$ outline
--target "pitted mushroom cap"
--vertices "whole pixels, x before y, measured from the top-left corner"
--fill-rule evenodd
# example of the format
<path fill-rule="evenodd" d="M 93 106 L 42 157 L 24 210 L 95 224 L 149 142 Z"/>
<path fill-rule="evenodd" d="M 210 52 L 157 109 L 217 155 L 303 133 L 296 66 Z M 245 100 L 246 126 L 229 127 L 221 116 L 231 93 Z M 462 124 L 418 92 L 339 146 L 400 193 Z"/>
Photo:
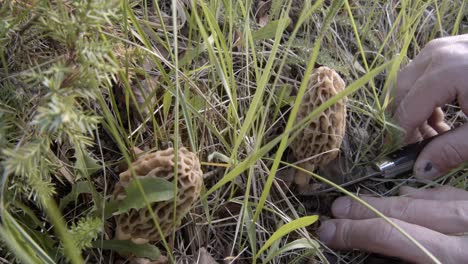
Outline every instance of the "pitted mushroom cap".
<path fill-rule="evenodd" d="M 346 117 L 346 104 L 347 98 L 345 97 L 329 107 L 313 120 L 298 135 L 291 144 L 291 148 L 295 157 L 298 161 L 305 160 L 300 166 L 311 171 L 320 166 L 324 166 L 337 157 L 339 151 L 335 150 L 340 148 L 345 133 Z M 297 122 L 303 119 L 315 109 L 340 92 L 345 89 L 345 82 L 333 69 L 323 66 L 314 70 L 311 77 L 309 86 L 303 97 L 297 116 Z M 295 182 L 300 185 L 308 182 L 309 177 L 302 173 L 296 173 Z"/>
<path fill-rule="evenodd" d="M 202 185 L 203 179 L 199 161 L 196 155 L 185 148 L 180 148 L 178 155 L 178 168 L 176 218 L 179 223 L 181 219 L 199 197 Z M 149 210 L 145 207 L 140 209 L 132 209 L 124 214 L 117 215 L 116 238 L 120 240 L 131 240 L 135 243 L 145 243 L 151 241 L 159 241 L 161 238 L 154 223 Z M 174 181 L 174 148 L 143 155 L 133 163 L 133 168 L 137 177 L 159 177 L 169 181 Z M 169 235 L 178 224 L 173 224 L 173 211 L 174 201 L 172 200 L 152 203 L 152 208 L 155 214 L 164 236 Z M 120 174 L 120 179 L 115 189 L 113 194 L 116 200 L 121 200 L 125 198 L 125 189 L 133 178 L 129 169 Z"/>

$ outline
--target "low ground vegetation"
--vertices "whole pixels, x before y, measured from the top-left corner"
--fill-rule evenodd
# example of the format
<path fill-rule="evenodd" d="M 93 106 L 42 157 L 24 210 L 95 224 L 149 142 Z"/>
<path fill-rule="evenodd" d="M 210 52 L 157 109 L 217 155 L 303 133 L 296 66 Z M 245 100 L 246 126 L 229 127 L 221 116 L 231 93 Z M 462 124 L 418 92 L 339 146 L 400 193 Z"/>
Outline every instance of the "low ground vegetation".
<path fill-rule="evenodd" d="M 294 122 L 302 96 L 308 87 L 312 71 L 322 65 L 335 70 L 346 82 L 346 89 L 311 111 L 307 118 L 312 120 L 340 99 L 346 97 L 346 130 L 336 163 L 310 172 L 311 184 L 317 188 L 331 187 L 316 176 L 323 176 L 338 185 L 353 179 L 340 176 L 367 164 L 398 145 L 398 130 L 387 111 L 397 70 L 415 56 L 428 41 L 438 37 L 468 33 L 468 2 L 461 0 L 408 1 L 297 1 L 257 0 L 253 1 L 181 0 L 106 0 L 48 1 L 13 0 L 0 2 L 0 171 L 2 176 L 1 195 L 0 259 L 5 263 L 148 263 L 153 260 L 181 263 L 193 263 L 201 259 L 223 263 L 334 263 L 338 258 L 345 263 L 360 263 L 371 256 L 362 252 L 335 252 L 322 246 L 315 233 L 322 219 L 330 218 L 330 203 L 342 193 L 335 190 L 313 195 L 299 195 L 291 176 L 297 168 L 289 147 L 292 140 L 307 125 Z M 173 197 L 178 190 L 163 182 L 168 188 L 148 188 L 137 183 L 127 206 L 117 205 L 112 195 L 121 173 L 143 154 L 171 148 L 178 149 L 183 147 L 196 154 L 200 162 L 203 180 L 200 196 L 181 219 L 177 228 L 161 241 L 138 243 L 115 240 L 116 219 L 113 215 Z M 350 190 L 390 196 L 403 184 L 424 185 L 411 177 L 386 181 L 362 180 L 346 187 Z M 466 120 L 457 104 L 445 106 L 448 121 L 454 128 Z M 438 181 L 466 188 L 466 171 L 458 170 Z"/>

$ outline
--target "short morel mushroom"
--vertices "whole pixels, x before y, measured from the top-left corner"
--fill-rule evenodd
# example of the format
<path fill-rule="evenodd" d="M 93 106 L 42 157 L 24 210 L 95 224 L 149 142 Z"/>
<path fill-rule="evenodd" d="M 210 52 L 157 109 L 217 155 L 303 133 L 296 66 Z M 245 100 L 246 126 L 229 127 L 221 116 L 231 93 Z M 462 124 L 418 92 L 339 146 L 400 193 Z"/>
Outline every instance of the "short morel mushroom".
<path fill-rule="evenodd" d="M 180 148 L 178 154 L 178 168 L 176 214 L 177 224 L 173 223 L 174 200 L 171 200 L 153 203 L 152 208 L 156 216 L 164 236 L 169 235 L 173 229 L 178 227 L 182 217 L 186 214 L 193 204 L 199 197 L 203 181 L 203 177 L 199 161 L 196 155 L 185 148 Z M 125 214 L 117 215 L 116 239 L 123 240 L 131 240 L 136 243 L 156 242 L 162 240 L 151 216 L 150 212 L 146 207 L 137 210 L 133 208 Z M 147 154 L 140 157 L 132 164 L 136 177 L 159 177 L 169 181 L 174 181 L 175 154 L 173 147 L 168 149 Z M 120 174 L 120 179 L 116 186 L 113 194 L 116 201 L 123 200 L 126 196 L 125 189 L 133 178 L 129 169 Z"/>
<path fill-rule="evenodd" d="M 345 97 L 329 107 L 307 125 L 298 135 L 291 144 L 291 149 L 296 160 L 300 162 L 299 166 L 307 170 L 312 171 L 321 166 L 325 166 L 338 156 L 340 146 L 344 137 L 346 125 L 346 106 L 347 98 Z M 315 109 L 344 89 L 345 89 L 345 82 L 333 69 L 323 66 L 314 70 L 311 77 L 309 86 L 305 93 L 297 115 L 296 123 L 303 119 Z M 310 176 L 301 171 L 297 171 L 294 178 L 294 182 L 299 186 L 306 186 L 309 182 Z"/>

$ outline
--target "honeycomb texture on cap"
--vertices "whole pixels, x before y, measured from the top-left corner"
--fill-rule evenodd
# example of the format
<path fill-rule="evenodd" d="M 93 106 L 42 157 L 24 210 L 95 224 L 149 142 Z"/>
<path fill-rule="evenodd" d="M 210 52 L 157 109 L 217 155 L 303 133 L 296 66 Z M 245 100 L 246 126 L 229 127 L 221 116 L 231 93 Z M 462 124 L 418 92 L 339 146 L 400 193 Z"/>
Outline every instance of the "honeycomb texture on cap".
<path fill-rule="evenodd" d="M 346 119 L 346 106 L 347 98 L 345 97 L 329 107 L 313 120 L 301 131 L 291 144 L 291 148 L 294 155 L 297 160 L 310 159 L 298 165 L 308 170 L 314 170 L 316 167 L 325 165 L 337 157 L 338 151 L 331 149 L 339 149 L 345 133 Z M 311 77 L 309 86 L 303 97 L 297 116 L 296 123 L 303 119 L 315 109 L 340 92 L 345 89 L 345 82 L 334 70 L 324 66 L 314 69 Z M 294 181 L 298 184 L 307 184 L 309 177 L 302 173 L 297 173 Z"/>
<path fill-rule="evenodd" d="M 178 154 L 178 170 L 177 189 L 176 218 L 179 223 L 181 219 L 199 197 L 203 181 L 203 177 L 199 161 L 196 155 L 185 148 L 180 148 Z M 120 240 L 131 240 L 135 243 L 145 243 L 151 241 L 158 242 L 161 238 L 154 223 L 149 210 L 145 207 L 140 209 L 132 209 L 126 213 L 117 215 L 116 238 Z M 132 164 L 136 177 L 142 178 L 147 177 L 157 177 L 162 178 L 171 182 L 174 180 L 175 153 L 173 147 L 168 149 L 147 154 L 140 157 Z M 178 224 L 173 225 L 173 212 L 174 200 L 151 203 L 151 206 L 155 214 L 164 236 L 169 235 Z M 120 174 L 120 179 L 116 186 L 113 195 L 117 201 L 125 199 L 125 187 L 127 187 L 132 179 L 130 168 Z"/>

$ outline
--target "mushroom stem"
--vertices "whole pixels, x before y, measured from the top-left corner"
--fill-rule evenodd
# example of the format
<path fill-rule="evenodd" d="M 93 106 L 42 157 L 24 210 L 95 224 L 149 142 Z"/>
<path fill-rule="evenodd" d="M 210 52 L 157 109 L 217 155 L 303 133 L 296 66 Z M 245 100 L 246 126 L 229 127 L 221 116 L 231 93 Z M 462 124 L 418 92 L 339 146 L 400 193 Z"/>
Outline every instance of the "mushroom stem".
<path fill-rule="evenodd" d="M 296 170 L 295 174 L 294 181 L 299 186 L 308 184 L 311 176 L 305 172 L 301 170 Z M 306 164 L 301 165 L 302 168 L 309 171 L 313 172 L 315 168 L 316 167 L 309 163 L 304 163 Z"/>

